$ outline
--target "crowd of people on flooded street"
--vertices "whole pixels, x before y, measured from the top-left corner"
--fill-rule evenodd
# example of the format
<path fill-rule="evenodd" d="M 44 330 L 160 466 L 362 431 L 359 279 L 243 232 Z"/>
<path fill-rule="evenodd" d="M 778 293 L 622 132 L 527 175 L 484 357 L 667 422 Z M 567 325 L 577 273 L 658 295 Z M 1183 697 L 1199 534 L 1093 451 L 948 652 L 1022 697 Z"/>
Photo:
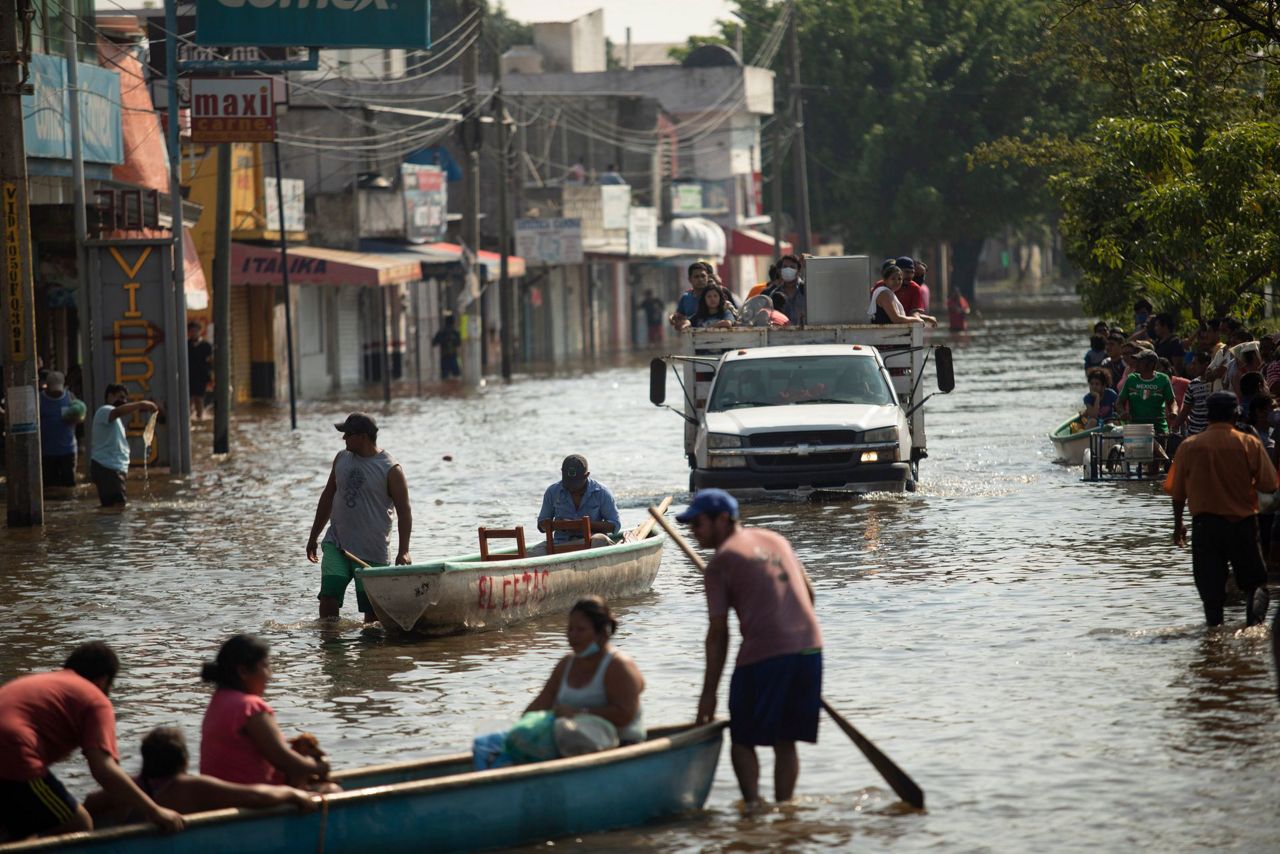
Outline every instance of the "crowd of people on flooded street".
<path fill-rule="evenodd" d="M 1223 624 L 1229 573 L 1244 597 L 1246 625 L 1263 623 L 1269 606 L 1268 569 L 1280 570 L 1280 518 L 1270 497 L 1277 492 L 1280 378 L 1280 333 L 1265 334 L 1232 317 L 1198 321 L 1193 328 L 1180 330 L 1176 315 L 1156 312 L 1149 301 L 1141 298 L 1134 306 L 1134 330 L 1097 322 L 1083 361 L 1088 389 L 1073 430 L 1115 431 L 1120 423 L 1150 426 L 1160 458 L 1152 468 L 1164 477 L 1164 488 L 1173 501 L 1174 542 L 1179 546 L 1191 545 L 1194 580 L 1210 627 Z"/>

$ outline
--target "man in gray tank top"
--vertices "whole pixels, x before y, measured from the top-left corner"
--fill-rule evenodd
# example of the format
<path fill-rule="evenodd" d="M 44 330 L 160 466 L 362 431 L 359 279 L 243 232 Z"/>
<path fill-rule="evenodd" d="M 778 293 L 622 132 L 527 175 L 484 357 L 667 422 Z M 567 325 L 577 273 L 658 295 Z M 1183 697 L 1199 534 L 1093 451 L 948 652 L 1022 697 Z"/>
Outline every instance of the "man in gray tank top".
<path fill-rule="evenodd" d="M 357 564 L 349 555 L 372 566 L 388 566 L 393 509 L 398 521 L 398 548 L 395 560 L 396 565 L 410 565 L 409 546 L 412 518 L 405 475 L 399 463 L 376 444 L 378 429 L 373 418 L 363 413 L 353 413 L 344 421 L 334 425 L 342 433 L 347 448 L 335 456 L 329 479 L 319 500 L 306 550 L 309 561 L 321 564 L 321 589 L 318 595 L 320 619 L 337 619 Z M 355 579 L 357 603 L 367 623 L 376 619 L 360 580 Z M 323 541 L 318 546 L 318 539 L 327 522 L 329 527 Z"/>

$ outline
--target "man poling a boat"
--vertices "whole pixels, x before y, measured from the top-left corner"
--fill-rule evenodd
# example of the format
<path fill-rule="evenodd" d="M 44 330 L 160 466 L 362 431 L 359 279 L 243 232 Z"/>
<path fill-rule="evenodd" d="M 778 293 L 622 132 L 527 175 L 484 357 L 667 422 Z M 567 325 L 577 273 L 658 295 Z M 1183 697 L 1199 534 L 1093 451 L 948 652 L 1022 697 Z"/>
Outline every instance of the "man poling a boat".
<path fill-rule="evenodd" d="M 710 622 L 706 640 L 706 670 L 696 718 L 700 724 L 714 719 L 719 684 L 728 652 L 728 613 L 731 608 L 737 616 L 742 639 L 730 684 L 729 701 L 732 764 L 748 811 L 760 805 L 757 746 L 772 746 L 775 755 L 774 784 L 778 803 L 792 799 L 800 770 L 796 741 L 816 743 L 821 699 L 823 639 L 813 606 L 814 594 L 808 576 L 789 542 L 778 533 L 740 525 L 737 500 L 721 489 L 701 490 L 676 521 L 687 524 L 700 545 L 717 551 L 703 575 Z"/>
<path fill-rule="evenodd" d="M 320 619 L 337 619 L 348 584 L 355 578 L 357 603 L 367 624 L 377 618 L 365 594 L 362 581 L 355 577 L 356 558 L 371 566 L 388 566 L 393 509 L 398 522 L 398 547 L 395 559 L 397 565 L 412 564 L 409 549 L 412 521 L 406 478 L 400 464 L 388 453 L 377 446 L 378 426 L 371 416 L 357 411 L 333 426 L 343 435 L 346 448 L 335 456 L 329 478 L 319 500 L 306 551 L 309 562 L 321 564 L 321 588 L 318 595 Z M 328 528 L 323 543 L 318 546 L 318 539 L 327 522 Z"/>
<path fill-rule="evenodd" d="M 615 500 L 610 490 L 591 477 L 587 460 L 581 454 L 571 454 L 562 461 L 562 478 L 546 488 L 538 517 L 537 529 L 545 534 L 551 521 L 575 521 L 585 517 L 590 519 L 591 547 L 611 545 L 610 535 L 621 532 L 621 524 Z M 554 534 L 554 540 L 557 545 L 583 540 L 576 532 L 557 530 Z M 528 551 L 529 555 L 545 554 L 546 542 L 531 547 Z"/>

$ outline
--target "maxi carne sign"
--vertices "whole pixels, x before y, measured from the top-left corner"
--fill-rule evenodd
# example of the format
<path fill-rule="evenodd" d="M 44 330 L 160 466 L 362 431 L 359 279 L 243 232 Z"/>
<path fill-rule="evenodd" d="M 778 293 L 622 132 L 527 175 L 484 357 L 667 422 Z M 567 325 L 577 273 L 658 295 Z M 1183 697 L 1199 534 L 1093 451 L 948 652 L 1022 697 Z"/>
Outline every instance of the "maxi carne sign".
<path fill-rule="evenodd" d="M 273 142 L 276 131 L 276 112 L 272 79 L 263 77 L 244 78 L 192 79 L 191 84 L 191 142 L 211 144 L 234 142 Z"/>
<path fill-rule="evenodd" d="M 430 47 L 429 0 L 197 0 L 197 43 L 207 45 L 295 46 L 397 48 L 425 48 Z"/>

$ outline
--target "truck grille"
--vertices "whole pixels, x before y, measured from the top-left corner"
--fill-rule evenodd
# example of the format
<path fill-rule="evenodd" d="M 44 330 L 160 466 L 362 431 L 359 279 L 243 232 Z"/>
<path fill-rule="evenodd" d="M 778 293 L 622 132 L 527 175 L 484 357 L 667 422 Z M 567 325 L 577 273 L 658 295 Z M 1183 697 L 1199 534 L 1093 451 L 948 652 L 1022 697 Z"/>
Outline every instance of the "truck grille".
<path fill-rule="evenodd" d="M 817 430 L 813 431 L 792 431 L 754 434 L 748 437 L 748 447 L 783 447 L 805 445 L 816 448 L 822 445 L 852 444 L 857 441 L 856 431 L 838 430 Z M 811 469 L 852 464 L 853 453 L 846 451 L 827 453 L 812 451 L 806 455 L 762 455 L 749 457 L 749 466 L 765 469 Z"/>

